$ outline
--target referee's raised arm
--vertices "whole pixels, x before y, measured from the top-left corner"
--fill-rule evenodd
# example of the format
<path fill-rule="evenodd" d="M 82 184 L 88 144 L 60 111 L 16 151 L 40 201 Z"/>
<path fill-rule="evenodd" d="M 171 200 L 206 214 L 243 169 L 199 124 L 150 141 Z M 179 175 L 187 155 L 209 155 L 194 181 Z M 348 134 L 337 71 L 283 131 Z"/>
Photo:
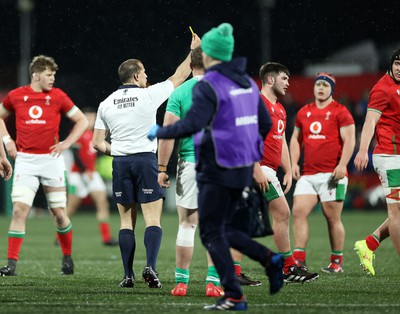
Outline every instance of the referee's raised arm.
<path fill-rule="evenodd" d="M 190 59 L 191 52 L 190 52 L 185 59 L 177 68 L 175 72 L 172 76 L 168 78 L 173 84 L 175 88 L 182 84 L 187 78 L 190 74 L 191 72 Z M 200 46 L 201 40 L 197 34 L 193 34 L 191 43 L 190 48 L 192 50 Z"/>

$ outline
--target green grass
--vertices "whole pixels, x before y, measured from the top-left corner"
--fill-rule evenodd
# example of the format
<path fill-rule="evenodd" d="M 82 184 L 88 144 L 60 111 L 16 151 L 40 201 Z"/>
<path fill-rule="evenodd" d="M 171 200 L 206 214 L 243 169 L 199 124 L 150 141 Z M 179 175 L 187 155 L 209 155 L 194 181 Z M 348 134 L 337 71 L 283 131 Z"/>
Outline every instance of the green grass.
<path fill-rule="evenodd" d="M 173 297 L 168 294 L 174 285 L 175 251 L 175 240 L 177 228 L 177 216 L 173 213 L 166 213 L 163 217 L 163 240 L 157 267 L 163 285 L 162 289 L 149 289 L 141 279 L 141 272 L 145 264 L 143 237 L 143 220 L 140 215 L 136 233 L 137 247 L 134 265 L 137 281 L 134 289 L 123 289 L 118 287 L 123 271 L 118 247 L 105 247 L 101 245 L 94 213 L 83 213 L 73 217 L 74 236 L 73 255 L 76 270 L 73 276 L 58 276 L 61 266 L 61 252 L 59 247 L 54 246 L 54 225 L 47 214 L 28 220 L 26 237 L 21 252 L 16 277 L 0 277 L 0 313 L 141 313 L 175 313 L 180 312 L 203 313 L 202 307 L 215 301 L 205 297 L 206 259 L 203 248 L 197 236 L 195 254 L 191 267 L 191 279 L 187 297 Z M 390 240 L 385 241 L 377 251 L 376 265 L 376 277 L 368 277 L 361 270 L 356 254 L 352 251 L 354 242 L 373 231 L 386 217 L 386 212 L 373 212 L 347 211 L 342 215 L 346 230 L 346 240 L 344 260 L 345 272 L 338 275 L 320 274 L 320 278 L 315 282 L 302 285 L 298 284 L 287 285 L 275 296 L 268 295 L 268 283 L 263 270 L 257 263 L 245 258 L 242 264 L 244 272 L 254 278 L 262 281 L 262 287 L 244 287 L 251 313 L 398 313 L 400 309 L 400 293 L 398 264 L 399 259 Z M 323 267 L 328 265 L 330 251 L 326 223 L 321 213 L 313 213 L 310 217 L 310 238 L 307 261 L 310 270 L 319 271 Z M 0 220 L 0 263 L 6 264 L 7 248 L 7 231 L 10 219 L 3 216 Z M 119 220 L 118 215 L 112 215 L 113 234 L 117 235 Z M 274 249 L 272 237 L 258 240 Z"/>

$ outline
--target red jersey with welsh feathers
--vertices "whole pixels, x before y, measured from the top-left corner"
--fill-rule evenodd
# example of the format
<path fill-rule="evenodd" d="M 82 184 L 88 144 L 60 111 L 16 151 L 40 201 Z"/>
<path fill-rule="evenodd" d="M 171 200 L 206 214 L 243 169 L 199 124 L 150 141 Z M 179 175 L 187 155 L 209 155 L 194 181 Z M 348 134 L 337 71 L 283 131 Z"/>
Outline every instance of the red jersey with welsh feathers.
<path fill-rule="evenodd" d="M 354 119 L 346 107 L 333 100 L 329 105 L 322 109 L 318 108 L 315 103 L 308 104 L 300 109 L 296 117 L 295 127 L 300 129 L 301 138 L 303 143 L 304 153 L 304 161 L 302 171 L 302 175 L 310 175 L 320 173 L 332 172 L 337 165 L 341 157 L 343 143 L 340 134 L 340 128 L 354 124 Z"/>
<path fill-rule="evenodd" d="M 18 151 L 27 153 L 38 154 L 42 154 L 49 153 L 51 146 L 59 142 L 59 127 L 61 118 L 61 114 L 65 114 L 75 106 L 71 100 L 64 92 L 57 88 L 53 88 L 49 91 L 45 92 L 36 92 L 28 85 L 10 91 L 3 102 L 3 107 L 9 112 L 15 112 L 16 120 L 16 128 L 17 132 L 16 141 Z"/>
<path fill-rule="evenodd" d="M 376 146 L 373 152 L 375 154 L 381 154 L 400 155 L 400 84 L 395 82 L 389 74 L 385 74 L 375 85 L 371 91 L 368 106 L 368 110 L 375 111 L 381 113 L 381 116 L 377 123 L 375 136 L 376 140 Z"/>
<path fill-rule="evenodd" d="M 282 154 L 282 145 L 284 134 L 286 127 L 286 112 L 283 106 L 277 101 L 276 104 L 272 104 L 265 96 L 261 94 L 261 96 L 267 108 L 271 118 L 272 124 L 271 129 L 264 140 L 264 148 L 262 162 L 261 160 L 260 165 L 268 166 L 276 171 L 281 164 Z"/>
<path fill-rule="evenodd" d="M 93 131 L 87 129 L 82 135 L 78 141 L 73 145 L 78 147 L 78 155 L 80 160 L 84 166 L 86 171 L 94 172 L 96 167 L 96 163 L 97 153 L 95 149 L 93 148 L 92 143 L 93 135 Z M 80 172 L 80 168 L 78 166 L 76 162 L 74 162 L 71 169 L 72 172 Z"/>

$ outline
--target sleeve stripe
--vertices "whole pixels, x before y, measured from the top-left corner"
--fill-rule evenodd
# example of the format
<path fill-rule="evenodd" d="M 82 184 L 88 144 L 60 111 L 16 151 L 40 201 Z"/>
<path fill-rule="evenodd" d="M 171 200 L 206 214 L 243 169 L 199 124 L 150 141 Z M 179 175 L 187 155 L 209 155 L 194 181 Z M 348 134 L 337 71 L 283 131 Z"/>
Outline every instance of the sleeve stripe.
<path fill-rule="evenodd" d="M 371 108 L 367 108 L 367 111 L 372 111 L 376 112 L 380 114 L 382 114 L 382 111 L 381 111 L 377 109 Z"/>
<path fill-rule="evenodd" d="M 74 115 L 78 110 L 78 108 L 75 104 L 66 114 L 69 118 L 70 117 Z"/>
<path fill-rule="evenodd" d="M 2 109 L 9 114 L 11 114 L 11 112 L 6 109 L 3 104 L 2 102 L 0 105 L 0 109 Z"/>

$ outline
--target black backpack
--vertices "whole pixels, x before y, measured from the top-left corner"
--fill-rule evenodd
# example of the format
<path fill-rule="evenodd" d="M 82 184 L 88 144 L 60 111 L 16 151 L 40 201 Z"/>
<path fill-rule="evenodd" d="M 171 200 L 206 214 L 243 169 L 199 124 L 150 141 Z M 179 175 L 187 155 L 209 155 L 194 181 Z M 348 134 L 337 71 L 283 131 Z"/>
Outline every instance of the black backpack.
<path fill-rule="evenodd" d="M 234 213 L 230 225 L 235 228 L 240 230 L 250 235 L 252 238 L 263 237 L 274 234 L 270 222 L 267 202 L 263 194 L 258 185 L 255 183 L 251 186 L 247 187 L 243 190 L 241 199 L 237 203 L 234 209 Z"/>

